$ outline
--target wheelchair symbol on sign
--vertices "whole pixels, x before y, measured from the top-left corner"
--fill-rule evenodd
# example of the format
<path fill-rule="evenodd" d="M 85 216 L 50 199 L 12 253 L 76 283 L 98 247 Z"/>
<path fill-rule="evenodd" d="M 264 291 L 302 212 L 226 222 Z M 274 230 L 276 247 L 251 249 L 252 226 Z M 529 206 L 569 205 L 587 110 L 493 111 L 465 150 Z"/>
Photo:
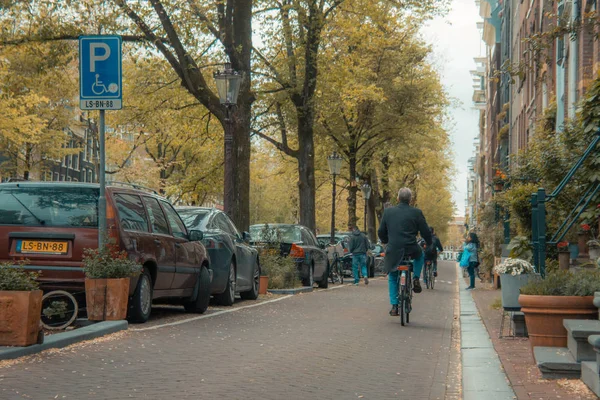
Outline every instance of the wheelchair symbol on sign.
<path fill-rule="evenodd" d="M 103 82 L 99 80 L 99 74 L 95 74 L 95 81 L 92 85 L 92 92 L 97 95 L 101 95 L 105 93 L 117 93 L 119 88 L 119 86 L 115 83 L 110 83 L 107 88 L 103 83 Z"/>

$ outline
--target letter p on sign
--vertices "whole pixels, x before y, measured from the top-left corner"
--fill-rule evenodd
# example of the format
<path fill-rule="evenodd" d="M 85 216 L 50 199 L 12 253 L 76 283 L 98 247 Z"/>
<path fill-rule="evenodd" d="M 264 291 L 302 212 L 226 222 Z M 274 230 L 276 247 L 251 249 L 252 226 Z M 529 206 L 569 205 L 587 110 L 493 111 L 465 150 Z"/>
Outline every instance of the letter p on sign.
<path fill-rule="evenodd" d="M 89 42 L 90 48 L 90 72 L 96 72 L 96 61 L 104 61 L 109 58 L 111 53 L 110 48 L 107 43 L 97 42 Z M 96 52 L 97 48 L 103 50 L 103 52 Z"/>

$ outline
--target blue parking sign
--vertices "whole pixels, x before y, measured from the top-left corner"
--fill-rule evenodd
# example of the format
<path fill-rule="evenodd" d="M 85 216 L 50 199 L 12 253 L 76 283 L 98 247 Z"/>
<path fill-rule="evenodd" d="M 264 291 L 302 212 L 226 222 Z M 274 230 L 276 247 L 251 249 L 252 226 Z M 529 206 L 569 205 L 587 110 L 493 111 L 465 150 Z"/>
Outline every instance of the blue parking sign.
<path fill-rule="evenodd" d="M 80 36 L 79 41 L 80 83 L 80 108 L 87 110 L 116 110 L 122 108 L 122 73 L 121 36 Z"/>

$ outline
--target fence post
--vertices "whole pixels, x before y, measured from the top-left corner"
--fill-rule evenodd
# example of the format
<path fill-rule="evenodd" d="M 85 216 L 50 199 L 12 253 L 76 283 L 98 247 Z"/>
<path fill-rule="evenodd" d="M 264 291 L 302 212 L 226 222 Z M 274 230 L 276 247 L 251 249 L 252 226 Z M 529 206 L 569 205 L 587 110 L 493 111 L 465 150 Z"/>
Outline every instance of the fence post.
<path fill-rule="evenodd" d="M 537 194 L 538 208 L 537 212 L 538 216 L 537 232 L 538 240 L 538 255 L 539 271 L 543 279 L 545 276 L 545 270 L 546 248 L 546 211 L 545 207 L 546 197 L 546 193 L 544 188 L 539 188 Z"/>
<path fill-rule="evenodd" d="M 538 214 L 538 208 L 537 193 L 533 193 L 531 196 L 532 214 L 532 219 L 531 223 L 532 235 L 533 255 L 534 257 L 533 262 L 535 267 L 539 272 L 539 265 L 538 242 L 538 228 L 537 224 Z"/>

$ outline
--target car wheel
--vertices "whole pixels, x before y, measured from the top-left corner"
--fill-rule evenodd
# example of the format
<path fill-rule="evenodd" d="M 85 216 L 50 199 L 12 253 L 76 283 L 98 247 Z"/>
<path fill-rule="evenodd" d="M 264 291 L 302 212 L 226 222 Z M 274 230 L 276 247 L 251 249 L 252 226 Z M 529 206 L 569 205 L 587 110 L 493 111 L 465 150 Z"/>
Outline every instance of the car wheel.
<path fill-rule="evenodd" d="M 245 300 L 256 300 L 259 294 L 260 276 L 260 269 L 256 261 L 253 272 L 252 283 L 252 289 L 248 291 L 240 293 L 241 298 Z"/>
<path fill-rule="evenodd" d="M 218 304 L 226 306 L 232 306 L 235 300 L 236 286 L 236 275 L 235 264 L 233 260 L 230 263 L 229 275 L 226 287 L 224 292 L 215 296 Z"/>
<path fill-rule="evenodd" d="M 318 285 L 320 289 L 321 288 L 324 289 L 328 288 L 328 281 L 330 266 L 328 261 L 327 266 L 326 271 L 325 271 L 321 280 Z"/>
<path fill-rule="evenodd" d="M 303 279 L 302 282 L 303 286 L 308 287 L 313 287 L 314 283 L 314 266 L 312 265 L 310 266 L 309 267 L 309 273 L 308 277 Z"/>
<path fill-rule="evenodd" d="M 197 284 L 197 292 L 196 299 L 193 300 L 184 304 L 185 309 L 189 312 L 198 313 L 203 314 L 207 309 L 209 304 L 210 298 L 210 276 L 207 269 L 204 265 L 200 271 L 198 278 Z"/>
<path fill-rule="evenodd" d="M 132 322 L 145 323 L 149 318 L 151 313 L 153 286 L 152 280 L 149 272 L 145 269 L 144 269 L 138 280 L 137 286 L 133 295 L 129 302 L 129 311 L 128 319 Z"/>

